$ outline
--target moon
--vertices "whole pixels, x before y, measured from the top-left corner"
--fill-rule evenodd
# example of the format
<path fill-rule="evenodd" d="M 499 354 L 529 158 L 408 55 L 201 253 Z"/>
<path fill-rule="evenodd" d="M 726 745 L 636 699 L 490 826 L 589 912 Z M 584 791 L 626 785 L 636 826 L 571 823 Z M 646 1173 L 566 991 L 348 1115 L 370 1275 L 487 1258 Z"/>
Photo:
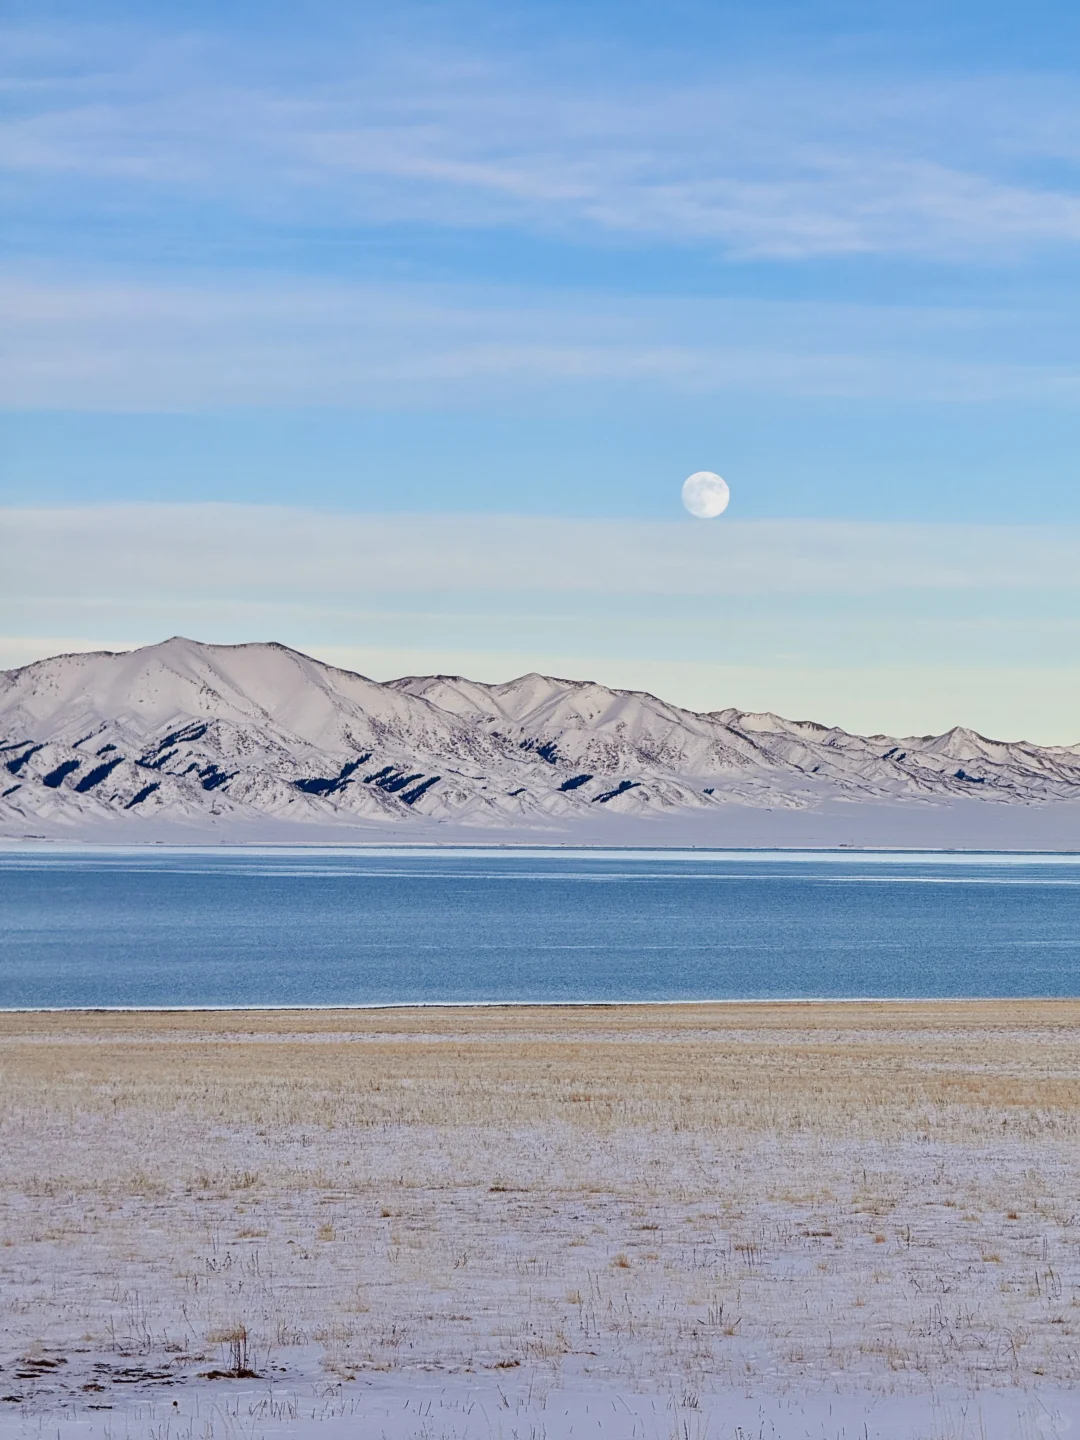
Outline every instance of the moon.
<path fill-rule="evenodd" d="M 730 497 L 729 487 L 722 477 L 710 471 L 699 471 L 689 476 L 683 484 L 681 492 L 682 503 L 687 511 L 696 518 L 709 519 L 719 516 L 727 508 Z"/>

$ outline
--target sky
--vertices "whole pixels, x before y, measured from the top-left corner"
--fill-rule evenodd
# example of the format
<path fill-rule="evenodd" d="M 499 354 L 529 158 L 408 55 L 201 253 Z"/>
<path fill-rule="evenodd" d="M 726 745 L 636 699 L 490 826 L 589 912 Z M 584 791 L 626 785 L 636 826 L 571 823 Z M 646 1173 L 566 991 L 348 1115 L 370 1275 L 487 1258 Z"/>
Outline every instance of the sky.
<path fill-rule="evenodd" d="M 497 681 L 533 669 L 654 691 L 696 709 L 769 709 L 867 731 L 926 733 L 961 723 L 1004 738 L 1080 742 L 1080 267 L 1080 10 L 1057 0 L 910 3 L 498 0 L 380 5 L 333 0 L 5 2 L 0 22 L 0 666 L 68 649 L 133 647 L 180 632 L 218 643 L 273 638 L 380 678 L 441 670 Z M 733 497 L 722 519 L 692 521 L 678 503 L 682 479 L 703 467 L 725 475 Z"/>

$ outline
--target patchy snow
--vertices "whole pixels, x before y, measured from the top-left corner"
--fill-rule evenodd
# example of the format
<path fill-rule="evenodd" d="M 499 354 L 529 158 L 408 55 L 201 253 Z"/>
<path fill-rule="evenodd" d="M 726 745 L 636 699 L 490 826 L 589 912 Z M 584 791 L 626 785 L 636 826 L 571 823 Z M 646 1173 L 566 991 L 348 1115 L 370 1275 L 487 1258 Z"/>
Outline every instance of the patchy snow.
<path fill-rule="evenodd" d="M 594 1435 L 661 1440 L 1025 1440 L 1070 1434 L 1080 1419 L 1080 1254 L 1077 1239 L 1080 1005 L 1066 1001 L 379 1011 L 7 1014 L 0 1017 L 0 1434 L 23 1440 L 318 1440 L 343 1436 L 548 1440 Z"/>
<path fill-rule="evenodd" d="M 957 814 L 978 815 L 975 827 L 1027 833 L 1032 810 L 1056 812 L 1049 830 L 1079 839 L 1080 748 L 988 740 L 963 727 L 930 737 L 855 736 L 836 728 L 729 709 L 707 714 L 689 712 L 646 694 L 531 674 L 497 686 L 446 676 L 404 678 L 383 684 L 327 665 L 278 644 L 213 646 L 176 638 L 135 652 L 64 655 L 0 674 L 0 836 L 151 838 L 164 828 L 236 839 L 311 838 L 352 830 L 351 838 L 451 839 L 480 829 L 497 838 L 636 843 L 641 821 L 663 829 L 644 843 L 738 843 L 742 828 L 756 836 L 762 811 L 771 814 L 761 836 L 743 843 L 888 843 L 888 835 L 844 842 L 851 803 L 876 807 L 900 836 L 913 826 L 920 837 L 893 843 L 958 843 L 950 831 Z M 813 827 L 791 816 L 842 816 L 838 833 L 799 841 Z"/>

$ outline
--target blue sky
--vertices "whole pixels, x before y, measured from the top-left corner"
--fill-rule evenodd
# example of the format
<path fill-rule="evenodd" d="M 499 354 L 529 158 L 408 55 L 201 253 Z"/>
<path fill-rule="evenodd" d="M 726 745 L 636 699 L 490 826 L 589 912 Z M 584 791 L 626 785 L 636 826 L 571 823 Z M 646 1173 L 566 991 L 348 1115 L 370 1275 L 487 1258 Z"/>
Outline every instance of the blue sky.
<path fill-rule="evenodd" d="M 1066 4 L 521 4 L 171 3 L 7 4 L 0 20 L 0 507 L 56 510 L 56 533 L 75 549 L 84 507 L 124 507 L 153 535 L 155 505 L 222 505 L 398 517 L 395 545 L 408 558 L 412 516 L 521 517 L 512 539 L 523 562 L 551 537 L 530 520 L 653 524 L 661 553 L 682 518 L 677 488 L 691 469 L 719 469 L 734 496 L 711 564 L 730 567 L 733 544 L 756 556 L 769 526 L 802 522 L 805 587 L 658 598 L 623 575 L 608 591 L 522 588 L 477 557 L 470 604 L 415 569 L 375 585 L 356 575 L 331 604 L 261 578 L 240 612 L 205 599 L 232 591 L 225 557 L 212 575 L 189 554 L 190 591 L 87 574 L 79 595 L 53 596 L 50 574 L 8 573 L 0 663 L 18 663 L 57 644 L 140 643 L 195 623 L 208 640 L 276 636 L 383 673 L 468 663 L 492 679 L 533 664 L 659 687 L 686 703 L 784 707 L 870 728 L 936 728 L 953 720 L 1077 741 L 1076 593 L 1059 556 L 1040 588 L 1009 576 L 1009 526 L 1022 553 L 1059 532 L 1080 562 L 1080 281 L 1080 13 Z M 882 524 L 906 557 L 912 523 L 958 549 L 961 585 L 918 564 L 852 596 L 833 583 L 835 534 L 879 556 Z M 996 570 L 963 569 L 985 526 L 999 527 Z"/>

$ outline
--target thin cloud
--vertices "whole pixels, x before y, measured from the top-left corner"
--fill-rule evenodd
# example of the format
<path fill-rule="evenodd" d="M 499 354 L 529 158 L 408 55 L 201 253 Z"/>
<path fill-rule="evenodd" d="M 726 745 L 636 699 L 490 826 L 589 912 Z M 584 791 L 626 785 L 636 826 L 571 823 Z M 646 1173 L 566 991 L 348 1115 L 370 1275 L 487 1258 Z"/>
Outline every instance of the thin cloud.
<path fill-rule="evenodd" d="M 1043 354 L 1011 359 L 1028 317 L 971 310 L 779 302 L 619 300 L 568 293 L 410 285 L 352 286 L 231 276 L 198 284 L 127 284 L 0 275 L 0 407 L 176 411 L 234 406 L 414 407 L 515 398 L 536 406 L 557 394 L 574 404 L 586 388 L 596 404 L 632 392 L 651 402 L 659 395 L 734 393 L 972 402 L 1034 399 L 1068 405 L 1080 401 L 1080 368 L 1046 347 L 1064 321 L 1046 317 Z"/>
<path fill-rule="evenodd" d="M 726 521 L 718 523 L 616 520 L 580 520 L 511 516 L 401 516 L 333 514 L 285 507 L 195 504 L 0 511 L 0 554 L 3 591 L 12 599 L 130 594 L 157 597 L 177 594 L 288 597 L 293 601 L 381 593 L 668 595 L 672 596 L 851 595 L 938 591 L 1076 591 L 1080 588 L 1080 527 L 901 524 L 825 521 Z"/>
<path fill-rule="evenodd" d="M 350 225 L 417 221 L 459 228 L 492 227 L 569 235 L 594 242 L 617 236 L 778 259 L 867 253 L 953 259 L 1075 244 L 1080 235 L 1080 194 L 1062 175 L 1047 183 L 1046 161 L 1080 154 L 1080 107 L 1052 77 L 939 78 L 930 86 L 898 78 L 719 68 L 706 84 L 692 63 L 686 79 L 645 79 L 615 54 L 568 74 L 543 50 L 406 49 L 375 29 L 364 46 L 321 58 L 316 79 L 301 67 L 286 80 L 254 47 L 241 63 L 213 38 L 123 35 L 86 28 L 66 32 L 67 56 L 11 45 L 7 83 L 12 113 L 0 128 L 0 164 L 15 187 L 77 177 L 102 185 L 101 203 L 150 204 L 163 193 L 195 195 L 259 221 Z"/>

